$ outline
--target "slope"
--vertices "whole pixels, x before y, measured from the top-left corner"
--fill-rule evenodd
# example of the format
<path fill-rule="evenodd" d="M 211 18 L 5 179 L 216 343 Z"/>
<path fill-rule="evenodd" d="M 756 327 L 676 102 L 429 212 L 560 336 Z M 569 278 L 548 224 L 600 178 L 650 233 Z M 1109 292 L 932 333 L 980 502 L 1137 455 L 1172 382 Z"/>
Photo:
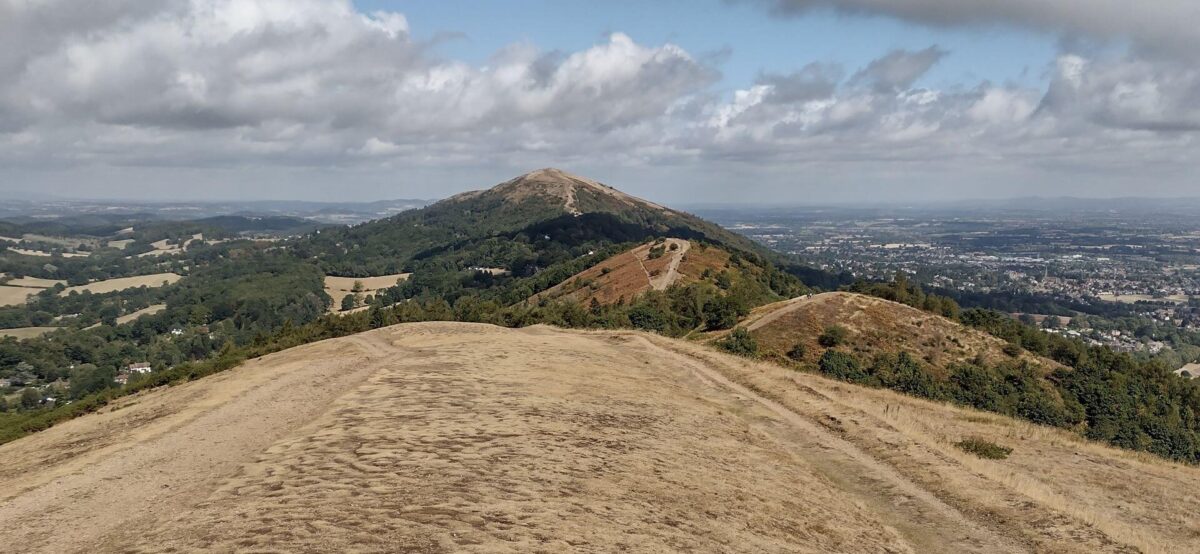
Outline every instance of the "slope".
<path fill-rule="evenodd" d="M 692 344 L 634 332 L 570 332 L 541 327 L 513 330 L 473 324 L 428 323 L 397 326 L 284 351 L 203 380 L 122 400 L 112 408 L 0 447 L 0 539 L 32 552 L 252 550 L 321 551 L 713 551 L 1062 552 L 1195 551 L 1200 530 L 1192 515 L 1200 503 L 1193 486 L 1200 471 L 1082 442 L 1069 434 L 737 359 Z M 982 461 L 952 448 L 953 441 L 976 435 L 1016 447 L 1008 461 Z"/>
<path fill-rule="evenodd" d="M 593 300 L 604 305 L 633 299 L 643 293 L 652 290 L 662 291 L 673 285 L 694 282 L 699 279 L 705 269 L 720 270 L 728 260 L 729 254 L 717 248 L 698 248 L 694 250 L 690 241 L 671 238 L 643 244 L 611 257 L 532 297 L 530 301 L 549 300 L 565 300 L 584 305 L 590 304 Z"/>
<path fill-rule="evenodd" d="M 664 236 L 703 240 L 735 249 L 767 255 L 766 251 L 749 240 L 702 219 L 634 197 L 602 184 L 555 169 L 544 169 L 525 174 L 486 190 L 459 194 L 422 209 L 344 229 L 325 229 L 292 245 L 304 257 L 317 256 L 328 274 L 357 276 L 414 271 L 418 263 L 456 264 L 460 266 L 503 267 L 518 275 L 530 274 L 565 256 L 564 251 L 574 249 L 573 255 L 604 245 Z"/>
<path fill-rule="evenodd" d="M 800 297 L 760 307 L 741 323 L 755 338 L 765 354 L 783 359 L 796 344 L 804 344 L 806 353 L 802 360 L 815 363 L 824 349 L 818 342 L 818 338 L 827 327 L 838 325 L 849 331 L 841 348 L 868 360 L 879 354 L 905 352 L 927 364 L 941 378 L 947 377 L 951 365 L 965 363 L 980 363 L 988 366 L 1013 362 L 1014 358 L 1004 352 L 1005 342 L 984 332 L 969 328 L 949 319 L 899 303 L 856 293 L 834 292 Z M 1047 373 L 1063 367 L 1055 361 L 1021 352 L 1016 360 L 1028 362 Z"/>

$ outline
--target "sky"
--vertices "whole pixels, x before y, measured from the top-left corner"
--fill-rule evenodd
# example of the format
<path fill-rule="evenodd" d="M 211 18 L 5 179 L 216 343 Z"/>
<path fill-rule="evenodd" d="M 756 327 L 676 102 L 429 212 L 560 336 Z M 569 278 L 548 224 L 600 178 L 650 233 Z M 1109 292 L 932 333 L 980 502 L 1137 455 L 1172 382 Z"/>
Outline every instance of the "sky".
<path fill-rule="evenodd" d="M 387 198 L 435 198 L 489 186 L 538 167 L 560 167 L 660 202 L 748 203 L 901 202 L 1030 196 L 1200 196 L 1200 19 L 1200 4 L 1192 0 L 902 0 L 508 0 L 114 0 L 82 3 L 65 0 L 0 0 L 0 148 L 0 192 L 11 197 L 368 200 Z"/>

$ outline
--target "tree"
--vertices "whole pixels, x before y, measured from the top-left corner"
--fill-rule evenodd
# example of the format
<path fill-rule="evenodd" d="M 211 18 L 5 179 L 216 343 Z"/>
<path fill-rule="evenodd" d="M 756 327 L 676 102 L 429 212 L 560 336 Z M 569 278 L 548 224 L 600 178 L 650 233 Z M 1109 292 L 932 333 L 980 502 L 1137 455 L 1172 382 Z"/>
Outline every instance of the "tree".
<path fill-rule="evenodd" d="M 353 309 L 356 307 L 357 303 L 355 294 L 349 294 L 344 296 L 341 302 L 341 311 L 348 311 Z"/>
<path fill-rule="evenodd" d="M 353 282 L 351 291 L 356 294 L 365 291 L 365 286 L 361 280 L 357 280 Z"/>
<path fill-rule="evenodd" d="M 40 403 L 42 398 L 40 393 L 34 388 L 30 387 L 23 389 L 20 400 L 22 408 L 26 410 L 36 408 Z"/>

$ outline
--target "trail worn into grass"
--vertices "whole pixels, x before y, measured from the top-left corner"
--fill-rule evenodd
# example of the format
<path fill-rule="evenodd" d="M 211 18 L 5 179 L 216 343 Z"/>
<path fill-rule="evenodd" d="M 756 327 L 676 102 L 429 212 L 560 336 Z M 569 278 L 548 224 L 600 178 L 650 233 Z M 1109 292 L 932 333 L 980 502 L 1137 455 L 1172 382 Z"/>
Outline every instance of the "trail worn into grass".
<path fill-rule="evenodd" d="M 1005 421 L 725 356 L 695 345 L 634 332 L 571 332 L 542 327 L 513 330 L 474 324 L 428 323 L 397 326 L 292 349 L 186 385 L 138 395 L 107 409 L 0 448 L 0 541 L 33 552 L 353 551 L 366 552 L 561 552 L 565 551 L 840 552 L 1119 552 L 1135 549 L 1188 551 L 1195 529 L 1176 519 L 1136 524 L 1150 509 L 1187 512 L 1192 492 L 1167 493 L 1196 479 L 1196 469 L 1161 464 L 1032 430 L 1000 472 L 944 449 L 946 441 L 968 431 L 989 435 Z M 1073 447 L 1105 467 L 1107 484 L 1076 477 L 1071 490 L 1022 488 L 1002 478 L 1047 465 Z M 1125 508 L 1080 513 L 1055 498 L 1103 504 L 1104 487 L 1115 494 L 1140 495 Z M 1154 485 L 1145 491 L 1115 490 L 1122 471 L 1126 487 L 1142 474 Z M 1071 458 L 1063 471 L 1090 468 Z M 858 391 L 868 402 L 860 405 L 845 391 Z M 893 418 L 891 405 L 903 406 L 905 418 Z"/>

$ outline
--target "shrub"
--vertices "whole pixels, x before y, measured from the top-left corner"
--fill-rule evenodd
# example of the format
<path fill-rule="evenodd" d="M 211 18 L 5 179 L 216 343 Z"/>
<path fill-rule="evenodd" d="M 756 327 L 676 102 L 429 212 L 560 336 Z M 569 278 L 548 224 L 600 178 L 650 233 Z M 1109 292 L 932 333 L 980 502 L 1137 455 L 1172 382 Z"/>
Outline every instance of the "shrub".
<path fill-rule="evenodd" d="M 1003 352 L 1007 355 L 1011 357 L 1017 357 L 1021 354 L 1022 348 L 1020 345 L 1010 342 L 1003 347 Z"/>
<path fill-rule="evenodd" d="M 863 381 L 867 376 L 858 360 L 849 354 L 832 350 L 828 350 L 822 356 L 819 362 L 819 368 L 821 372 L 833 377 L 844 380 L 853 381 Z"/>
<path fill-rule="evenodd" d="M 955 446 L 964 451 L 986 459 L 999 460 L 1005 459 L 1012 453 L 1012 448 L 1003 446 L 978 438 L 967 438 L 955 444 Z"/>
<path fill-rule="evenodd" d="M 845 342 L 848 332 L 846 328 L 838 325 L 832 325 L 827 327 L 824 331 L 818 338 L 818 343 L 822 346 L 829 348 L 835 347 Z"/>
<path fill-rule="evenodd" d="M 787 353 L 787 357 L 794 361 L 803 361 L 807 354 L 807 346 L 803 343 L 796 343 Z"/>
<path fill-rule="evenodd" d="M 758 346 L 756 341 L 745 328 L 739 327 L 731 332 L 727 337 L 718 343 L 718 346 L 727 351 L 734 354 L 747 357 L 756 357 L 758 353 Z"/>

